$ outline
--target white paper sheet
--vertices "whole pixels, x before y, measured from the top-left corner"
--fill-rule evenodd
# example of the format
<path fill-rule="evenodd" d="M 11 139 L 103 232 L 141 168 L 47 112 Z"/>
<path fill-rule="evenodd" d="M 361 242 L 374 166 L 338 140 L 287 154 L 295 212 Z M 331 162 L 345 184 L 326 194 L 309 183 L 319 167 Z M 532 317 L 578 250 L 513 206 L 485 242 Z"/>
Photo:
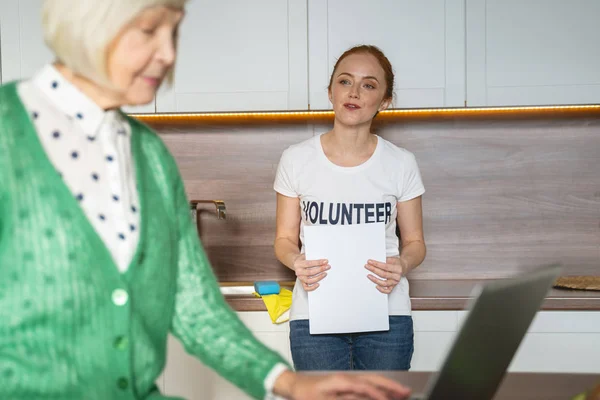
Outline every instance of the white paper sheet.
<path fill-rule="evenodd" d="M 327 259 L 331 267 L 317 289 L 308 293 L 310 334 L 347 333 L 389 330 L 388 307 L 388 296 L 378 291 L 375 284 L 366 277 L 371 272 L 364 267 L 369 259 L 386 262 L 385 226 L 384 222 L 352 225 L 320 225 L 304 227 L 304 240 L 306 260 Z"/>

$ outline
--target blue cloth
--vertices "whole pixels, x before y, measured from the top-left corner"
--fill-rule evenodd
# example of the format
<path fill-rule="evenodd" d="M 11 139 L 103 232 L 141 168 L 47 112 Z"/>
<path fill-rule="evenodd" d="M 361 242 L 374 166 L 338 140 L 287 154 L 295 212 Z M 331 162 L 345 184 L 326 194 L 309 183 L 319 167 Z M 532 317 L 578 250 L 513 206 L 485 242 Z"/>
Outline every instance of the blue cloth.
<path fill-rule="evenodd" d="M 411 316 L 389 316 L 390 331 L 357 333 L 351 334 L 335 334 L 313 335 L 309 334 L 309 320 L 295 320 L 290 322 L 290 334 L 291 350 L 294 366 L 297 371 L 320 370 L 409 370 L 414 348 L 413 320 Z"/>

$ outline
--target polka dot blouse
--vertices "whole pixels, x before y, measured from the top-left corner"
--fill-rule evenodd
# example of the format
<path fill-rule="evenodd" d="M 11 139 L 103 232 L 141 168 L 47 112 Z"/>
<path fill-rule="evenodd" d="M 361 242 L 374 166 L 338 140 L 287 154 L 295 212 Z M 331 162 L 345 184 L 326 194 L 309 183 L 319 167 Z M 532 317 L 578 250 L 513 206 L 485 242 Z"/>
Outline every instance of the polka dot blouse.
<path fill-rule="evenodd" d="M 47 65 L 30 80 L 19 83 L 18 92 L 36 128 L 39 139 L 48 157 L 65 184 L 77 200 L 89 221 L 108 249 L 120 271 L 125 273 L 134 255 L 139 239 L 140 208 L 136 186 L 135 171 L 130 145 L 131 133 L 130 127 L 118 110 L 105 111 L 70 83 L 51 65 Z"/>

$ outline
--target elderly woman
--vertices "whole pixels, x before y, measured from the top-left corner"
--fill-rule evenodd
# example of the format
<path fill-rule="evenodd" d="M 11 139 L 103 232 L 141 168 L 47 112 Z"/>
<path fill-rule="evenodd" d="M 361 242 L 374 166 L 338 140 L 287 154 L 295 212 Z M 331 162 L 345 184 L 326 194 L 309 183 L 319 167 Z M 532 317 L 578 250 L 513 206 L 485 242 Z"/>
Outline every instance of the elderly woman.
<path fill-rule="evenodd" d="M 379 399 L 406 397 L 408 390 L 396 383 L 375 375 L 335 375 L 307 376 L 290 371 L 282 358 L 256 340 L 224 302 L 190 217 L 183 184 L 174 160 L 158 136 L 144 125 L 120 112 L 119 106 L 150 103 L 163 80 L 169 77 L 175 61 L 177 31 L 184 14 L 184 0 L 45 0 L 43 11 L 45 39 L 58 61 L 45 67 L 29 80 L 0 87 L 0 345 L 0 399 L 161 399 L 154 383 L 164 366 L 167 334 L 171 332 L 194 355 L 256 399 L 271 393 L 296 400 L 362 396 Z"/>

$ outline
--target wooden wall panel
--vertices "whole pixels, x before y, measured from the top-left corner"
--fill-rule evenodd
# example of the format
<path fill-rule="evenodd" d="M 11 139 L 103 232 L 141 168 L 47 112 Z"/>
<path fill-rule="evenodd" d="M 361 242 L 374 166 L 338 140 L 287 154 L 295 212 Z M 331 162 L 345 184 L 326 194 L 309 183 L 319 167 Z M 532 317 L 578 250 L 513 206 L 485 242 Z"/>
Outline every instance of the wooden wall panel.
<path fill-rule="evenodd" d="M 163 139 L 175 156 L 185 182 L 189 199 L 224 200 L 227 208 L 227 220 L 218 220 L 213 207 L 206 205 L 201 217 L 200 236 L 219 279 L 223 281 L 252 281 L 262 279 L 293 280 L 295 274 L 276 260 L 274 252 L 276 194 L 273 189 L 273 183 L 280 156 L 288 146 L 303 141 L 313 135 L 312 127 L 307 125 L 288 126 L 232 127 L 221 128 L 158 127 Z"/>
<path fill-rule="evenodd" d="M 429 252 L 426 261 L 412 276 L 426 279 L 457 278 L 471 279 L 504 277 L 520 270 L 546 263 L 562 262 L 571 274 L 600 274 L 600 119 L 588 120 L 540 120 L 512 122 L 508 121 L 457 121 L 453 124 L 421 124 L 401 127 L 389 126 L 380 131 L 383 137 L 414 152 L 419 162 L 427 191 L 424 197 L 424 223 Z"/>
<path fill-rule="evenodd" d="M 412 279 L 474 279 L 503 277 L 545 263 L 563 261 L 570 275 L 587 274 L 600 275 L 600 118 L 512 119 L 485 120 L 461 118 L 439 121 L 412 121 L 380 124 L 377 134 L 411 151 L 416 155 L 427 191 L 424 196 L 424 220 L 428 255 L 425 263 L 411 274 Z M 182 171 L 190 199 L 223 199 L 227 205 L 228 219 L 220 222 L 209 212 L 203 214 L 200 234 L 219 278 L 223 281 L 253 281 L 259 279 L 293 279 L 293 274 L 275 260 L 272 248 L 275 228 L 275 196 L 272 186 L 281 151 L 291 145 L 330 128 L 326 125 L 295 124 L 260 126 L 156 126 L 175 156 Z"/>

